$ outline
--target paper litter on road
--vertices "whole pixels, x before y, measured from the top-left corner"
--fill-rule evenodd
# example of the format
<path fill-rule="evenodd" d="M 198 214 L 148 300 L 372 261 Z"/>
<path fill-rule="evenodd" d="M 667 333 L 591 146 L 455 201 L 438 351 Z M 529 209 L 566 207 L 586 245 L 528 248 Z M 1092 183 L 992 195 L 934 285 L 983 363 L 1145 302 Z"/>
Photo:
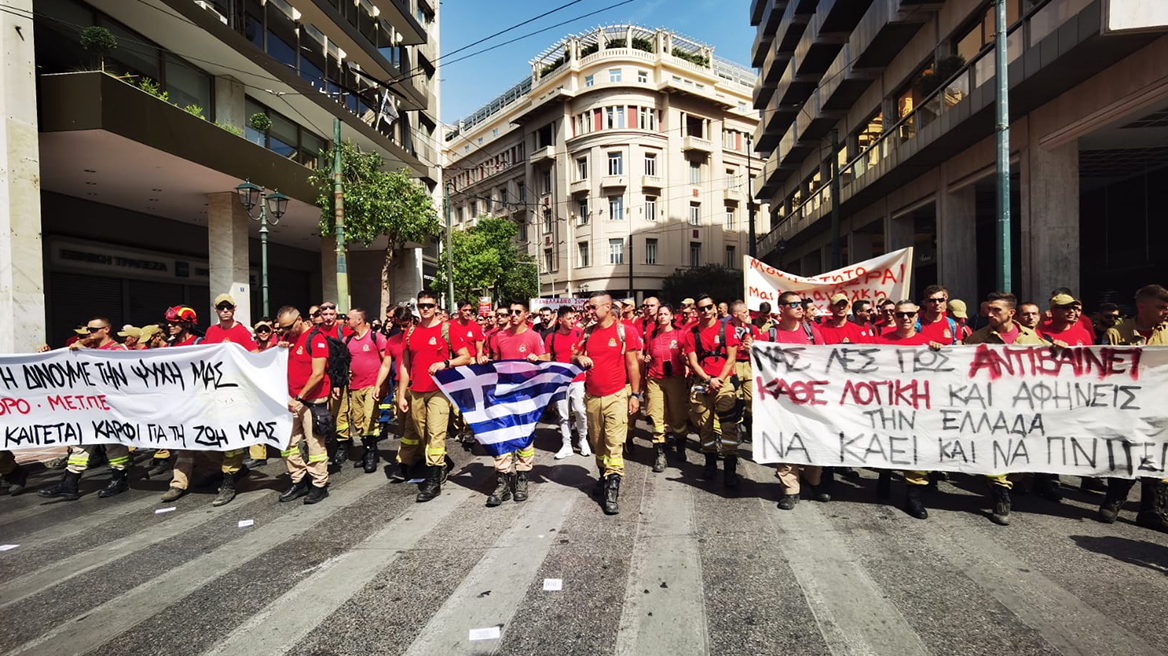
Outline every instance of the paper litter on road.
<path fill-rule="evenodd" d="M 415 479 L 410 479 L 406 482 L 410 484 L 418 484 L 422 483 L 426 479 L 420 478 L 413 478 Z"/>
<path fill-rule="evenodd" d="M 238 527 L 241 528 L 249 527 L 254 525 L 254 519 L 249 519 L 245 520 L 238 520 Z"/>
<path fill-rule="evenodd" d="M 497 639 L 501 637 L 500 627 L 496 626 L 487 628 L 471 629 L 469 632 L 469 640 L 471 641 Z"/>
<path fill-rule="evenodd" d="M 16 548 L 20 545 L 14 544 L 5 544 L 0 546 L 0 552 L 8 551 Z"/>
<path fill-rule="evenodd" d="M 175 507 L 169 507 L 165 508 L 160 508 L 155 510 L 155 514 L 162 514 L 172 512 L 178 509 Z"/>
<path fill-rule="evenodd" d="M 545 578 L 543 584 L 543 591 L 561 591 L 563 588 L 563 583 L 562 579 L 554 578 Z"/>

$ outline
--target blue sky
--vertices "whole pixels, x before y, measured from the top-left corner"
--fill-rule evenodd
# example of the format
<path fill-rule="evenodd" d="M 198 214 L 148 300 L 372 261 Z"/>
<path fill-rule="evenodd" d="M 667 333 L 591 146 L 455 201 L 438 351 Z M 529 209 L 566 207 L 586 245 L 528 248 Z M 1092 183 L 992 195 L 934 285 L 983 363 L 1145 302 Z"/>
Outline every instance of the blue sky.
<path fill-rule="evenodd" d="M 446 57 L 447 53 L 495 32 L 543 13 L 569 0 L 441 0 L 440 20 L 442 100 L 441 121 L 450 123 L 471 113 L 530 73 L 529 60 L 569 33 L 579 33 L 601 25 L 631 23 L 651 28 L 663 27 L 712 46 L 715 54 L 747 66 L 755 31 L 749 24 L 749 0 L 634 0 L 628 4 L 538 34 L 463 61 L 453 62 L 458 58 L 476 51 L 615 4 L 622 0 L 586 0 L 460 53 Z"/>

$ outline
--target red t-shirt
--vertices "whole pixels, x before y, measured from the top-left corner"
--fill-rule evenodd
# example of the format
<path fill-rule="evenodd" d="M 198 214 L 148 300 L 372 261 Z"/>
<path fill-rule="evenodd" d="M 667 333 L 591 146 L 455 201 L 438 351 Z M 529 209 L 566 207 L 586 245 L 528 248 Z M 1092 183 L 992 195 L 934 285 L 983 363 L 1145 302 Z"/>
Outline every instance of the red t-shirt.
<path fill-rule="evenodd" d="M 355 332 L 346 325 L 337 322 L 331 329 L 326 329 L 323 324 L 316 326 L 319 330 L 321 332 L 339 340 L 343 341 L 344 337 Z"/>
<path fill-rule="evenodd" d="M 553 361 L 563 363 L 571 363 L 573 353 L 582 335 L 582 330 L 574 328 L 567 334 L 561 334 L 558 330 L 551 333 L 544 340 L 545 352 L 551 354 Z M 581 372 L 572 382 L 579 382 L 585 380 L 585 373 Z"/>
<path fill-rule="evenodd" d="M 95 350 L 108 350 L 115 351 L 128 350 L 125 345 L 112 340 L 105 345 L 99 347 Z"/>
<path fill-rule="evenodd" d="M 492 336 L 491 352 L 500 360 L 526 360 L 529 355 L 543 355 L 545 351 L 544 344 L 538 332 L 532 328 L 528 328 L 521 333 L 515 334 L 508 330 L 500 331 Z"/>
<path fill-rule="evenodd" d="M 1011 330 L 1008 332 L 998 332 L 1004 343 L 1013 345 L 1020 333 L 1020 329 L 1017 323 L 1011 322 Z"/>
<path fill-rule="evenodd" d="M 682 348 L 683 334 L 677 329 L 666 332 L 656 331 L 654 335 L 647 341 L 645 350 L 651 358 L 648 371 L 650 377 L 658 380 L 666 378 L 664 367 L 666 362 L 671 363 L 672 377 L 685 377 L 686 369 Z"/>
<path fill-rule="evenodd" d="M 1092 320 L 1085 314 L 1080 314 L 1077 325 L 1085 331 L 1090 336 L 1090 342 L 1084 343 L 1088 345 L 1093 345 L 1098 337 Z M 1045 316 L 1039 326 L 1038 331 L 1041 333 L 1046 333 L 1052 323 L 1052 319 Z"/>
<path fill-rule="evenodd" d="M 779 325 L 775 325 L 775 336 L 774 343 L 802 345 L 813 344 L 824 344 L 824 339 L 819 327 L 813 324 L 804 324 L 796 327 L 796 330 L 785 330 Z M 807 329 L 808 325 L 813 339 L 809 339 Z"/>
<path fill-rule="evenodd" d="M 452 321 L 450 324 L 452 333 L 457 331 L 463 339 L 470 356 L 475 357 L 478 353 L 476 343 L 485 340 L 482 328 L 475 322 L 471 321 L 464 325 L 459 321 Z"/>
<path fill-rule="evenodd" d="M 176 347 L 194 345 L 197 343 L 202 343 L 199 337 L 195 335 L 192 335 L 186 339 L 180 342 L 172 342 L 167 345 L 171 347 Z"/>
<path fill-rule="evenodd" d="M 274 337 L 268 339 L 267 345 L 262 345 L 257 341 L 253 341 L 253 349 L 257 349 L 261 352 L 269 349 L 274 347 L 277 343 L 277 339 Z"/>
<path fill-rule="evenodd" d="M 395 382 L 399 379 L 397 364 L 401 360 L 404 343 L 405 332 L 399 332 L 386 340 L 385 348 L 385 356 L 391 358 L 391 362 L 395 365 L 392 368 L 392 377 Z"/>
<path fill-rule="evenodd" d="M 845 321 L 843 326 L 838 328 L 832 326 L 830 322 L 821 324 L 818 327 L 824 339 L 824 344 L 828 345 L 843 344 L 847 343 L 856 344 L 867 344 L 872 343 L 872 339 L 862 326 L 856 324 L 850 321 Z"/>
<path fill-rule="evenodd" d="M 385 337 L 369 329 L 364 337 L 360 337 L 355 334 L 347 340 L 347 344 L 351 359 L 350 389 L 358 390 L 374 386 L 382 360 L 382 353 L 385 347 Z"/>
<path fill-rule="evenodd" d="M 949 324 L 949 320 L 947 316 L 943 316 L 937 321 L 930 323 L 926 323 L 923 314 L 919 320 L 919 327 L 916 332 L 927 336 L 929 341 L 936 342 L 945 345 L 953 345 L 955 338 L 953 331 Z"/>
<path fill-rule="evenodd" d="M 741 345 L 748 331 L 755 341 L 765 341 L 760 330 L 752 324 L 747 324 L 743 326 L 737 327 L 731 323 L 727 323 L 728 328 L 733 328 L 735 336 Z M 746 362 L 750 361 L 750 351 L 744 348 L 739 348 L 736 358 L 736 362 Z"/>
<path fill-rule="evenodd" d="M 1069 346 L 1081 346 L 1094 344 L 1094 340 L 1090 334 L 1086 331 L 1080 323 L 1077 323 L 1060 332 L 1056 332 L 1051 329 L 1049 324 L 1039 327 L 1040 334 L 1052 340 L 1060 341 L 1065 343 Z"/>
<path fill-rule="evenodd" d="M 713 326 L 705 329 L 698 327 L 702 350 L 706 355 L 702 358 L 702 353 L 699 353 L 699 364 L 705 373 L 711 376 L 719 376 L 726 362 L 726 353 L 723 346 L 727 349 L 732 346 L 739 346 L 740 342 L 736 336 L 733 327 L 727 326 L 725 333 L 725 345 L 720 344 L 723 323 L 716 321 Z M 687 355 L 698 351 L 694 338 L 693 329 L 683 331 L 681 345 L 683 352 Z"/>
<path fill-rule="evenodd" d="M 936 340 L 930 338 L 922 332 L 916 332 L 912 337 L 902 338 L 894 331 L 879 336 L 877 343 L 904 346 L 927 345 Z"/>
<path fill-rule="evenodd" d="M 438 322 L 430 327 L 416 326 L 409 335 L 405 347 L 409 352 L 411 361 L 410 376 L 410 390 L 417 393 L 429 393 L 438 389 L 433 377 L 429 373 L 429 366 L 453 358 L 459 349 L 466 347 L 461 335 L 456 331 L 448 329 L 450 344 L 442 336 L 442 322 Z"/>
<path fill-rule="evenodd" d="M 232 328 L 225 330 L 218 324 L 212 326 L 208 328 L 204 337 L 204 343 L 221 343 L 230 342 L 238 344 L 248 351 L 254 351 L 257 347 L 251 333 L 245 326 L 237 322 Z"/>
<path fill-rule="evenodd" d="M 294 397 L 299 396 L 309 401 L 314 401 L 328 396 L 330 392 L 330 383 L 327 373 L 322 377 L 321 382 L 313 389 L 305 391 L 304 387 L 312 373 L 312 361 L 317 358 L 328 360 L 328 344 L 325 336 L 308 329 L 299 337 L 297 341 L 290 349 L 288 364 L 288 383 L 290 396 Z M 309 337 L 312 333 L 311 354 L 309 352 Z"/>
<path fill-rule="evenodd" d="M 608 396 L 623 390 L 628 381 L 625 352 L 641 350 L 642 346 L 639 332 L 627 326 L 622 326 L 625 333 L 625 346 L 623 354 L 616 321 L 607 328 L 600 328 L 598 324 L 592 331 L 583 347 L 582 353 L 592 359 L 594 365 L 586 372 L 585 383 L 585 393 L 594 396 Z"/>
<path fill-rule="evenodd" d="M 643 341 L 647 344 L 650 339 L 659 331 L 659 325 L 655 319 L 649 319 L 641 318 L 636 320 L 636 325 L 642 336 Z"/>

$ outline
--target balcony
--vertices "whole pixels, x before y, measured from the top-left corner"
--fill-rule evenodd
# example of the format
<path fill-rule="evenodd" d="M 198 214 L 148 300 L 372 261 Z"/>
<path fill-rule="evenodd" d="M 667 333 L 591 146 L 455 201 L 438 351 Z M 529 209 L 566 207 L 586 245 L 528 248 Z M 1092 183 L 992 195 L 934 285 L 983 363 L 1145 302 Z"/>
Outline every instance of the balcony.
<path fill-rule="evenodd" d="M 683 151 L 698 151 L 712 154 L 714 151 L 712 143 L 708 140 L 691 135 L 687 135 L 683 137 Z"/>
<path fill-rule="evenodd" d="M 606 189 L 624 188 L 627 187 L 627 176 L 619 175 L 606 175 L 601 178 L 600 184 L 601 188 Z"/>
<path fill-rule="evenodd" d="M 740 202 L 745 201 L 745 193 L 740 185 L 728 186 L 723 189 L 723 201 Z"/>
<path fill-rule="evenodd" d="M 772 47 L 775 35 L 787 4 L 786 0 L 766 0 L 764 4 L 755 40 L 752 46 L 752 66 L 760 66 L 763 58 Z"/>
<path fill-rule="evenodd" d="M 545 147 L 534 149 L 530 155 L 529 160 L 533 165 L 547 161 L 554 161 L 555 155 L 555 147 L 550 145 Z"/>
<path fill-rule="evenodd" d="M 643 175 L 641 178 L 641 186 L 645 189 L 657 189 L 659 190 L 664 188 L 664 186 L 662 178 L 658 176 L 648 175 Z"/>
<path fill-rule="evenodd" d="M 853 31 L 848 42 L 853 55 L 852 61 L 855 69 L 873 69 L 886 67 L 909 40 L 932 15 L 936 7 L 906 0 L 874 0 Z"/>
<path fill-rule="evenodd" d="M 809 21 L 815 12 L 818 0 L 791 0 L 786 7 L 776 31 L 774 50 L 781 53 L 792 54 L 797 46 Z"/>
<path fill-rule="evenodd" d="M 580 194 L 585 194 L 589 192 L 591 187 L 589 180 L 585 179 L 581 180 L 574 180 L 569 185 L 569 193 L 574 196 Z"/>

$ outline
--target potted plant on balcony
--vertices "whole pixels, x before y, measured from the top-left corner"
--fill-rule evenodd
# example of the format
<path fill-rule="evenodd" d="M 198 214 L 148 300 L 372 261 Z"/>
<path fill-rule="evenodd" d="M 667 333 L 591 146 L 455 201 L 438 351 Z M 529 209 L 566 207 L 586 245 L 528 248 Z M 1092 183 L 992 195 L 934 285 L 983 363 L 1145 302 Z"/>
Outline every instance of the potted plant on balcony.
<path fill-rule="evenodd" d="M 97 54 L 101 72 L 105 72 L 104 60 L 106 55 L 118 47 L 118 40 L 107 28 L 96 26 L 90 26 L 82 29 L 80 43 L 84 50 Z"/>
<path fill-rule="evenodd" d="M 272 126 L 272 121 L 266 114 L 258 112 L 251 115 L 248 120 L 248 126 L 259 132 L 266 134 Z"/>
<path fill-rule="evenodd" d="M 918 79 L 916 87 L 917 92 L 921 98 L 928 96 L 942 84 L 959 71 L 966 64 L 963 56 L 956 54 L 939 58 L 932 69 L 922 74 Z"/>

